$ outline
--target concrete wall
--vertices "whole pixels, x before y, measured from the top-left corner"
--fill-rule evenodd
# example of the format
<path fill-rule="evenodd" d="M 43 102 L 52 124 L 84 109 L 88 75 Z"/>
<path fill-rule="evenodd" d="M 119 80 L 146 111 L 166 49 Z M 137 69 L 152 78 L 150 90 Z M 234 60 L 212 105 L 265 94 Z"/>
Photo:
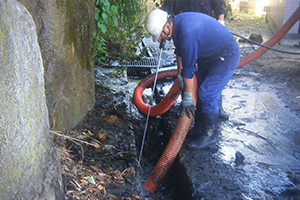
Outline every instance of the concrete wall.
<path fill-rule="evenodd" d="M 268 16 L 268 19 L 271 26 L 274 32 L 277 32 L 282 26 L 289 18 L 298 7 L 300 4 L 300 0 L 273 0 L 271 1 L 270 2 L 270 12 Z M 298 34 L 299 24 L 299 20 L 290 30 L 288 33 L 289 34 Z"/>
<path fill-rule="evenodd" d="M 283 19 L 283 23 L 285 23 L 294 12 L 300 5 L 300 0 L 286 0 L 285 11 L 284 17 Z M 291 29 L 288 33 L 294 34 L 292 33 L 298 33 L 298 30 L 300 25 L 299 20 L 298 21 Z"/>

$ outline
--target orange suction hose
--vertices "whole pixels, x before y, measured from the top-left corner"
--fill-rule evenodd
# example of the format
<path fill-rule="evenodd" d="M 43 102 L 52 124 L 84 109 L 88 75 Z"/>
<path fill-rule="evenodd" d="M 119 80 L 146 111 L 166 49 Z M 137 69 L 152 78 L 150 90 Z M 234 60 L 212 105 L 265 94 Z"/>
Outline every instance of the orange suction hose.
<path fill-rule="evenodd" d="M 143 186 L 146 190 L 152 193 L 154 193 L 164 178 L 169 169 L 173 163 L 179 152 L 187 134 L 192 122 L 193 118 L 194 117 L 188 118 L 188 117 L 185 111 L 183 116 L 178 118 L 177 124 L 173 133 L 163 153 L 155 167 L 146 181 Z M 195 76 L 194 75 L 193 97 L 193 101 L 196 107 L 197 95 L 197 81 Z"/>
<path fill-rule="evenodd" d="M 165 97 L 160 103 L 155 106 L 152 106 L 150 110 L 150 115 L 148 116 L 154 117 L 162 114 L 169 110 L 170 108 L 176 101 L 181 92 L 179 88 L 177 80 L 176 79 L 173 85 L 166 96 Z M 142 98 L 143 91 L 144 91 L 146 87 L 153 83 L 155 78 L 155 74 L 151 74 L 141 81 L 136 88 L 134 92 L 133 99 L 134 104 L 136 105 L 140 112 L 141 112 L 145 115 L 149 114 L 148 113 L 149 106 L 145 104 Z M 167 71 L 163 71 L 158 73 L 157 80 L 162 79 L 170 77 L 176 77 L 177 75 L 177 70 L 169 70 Z"/>

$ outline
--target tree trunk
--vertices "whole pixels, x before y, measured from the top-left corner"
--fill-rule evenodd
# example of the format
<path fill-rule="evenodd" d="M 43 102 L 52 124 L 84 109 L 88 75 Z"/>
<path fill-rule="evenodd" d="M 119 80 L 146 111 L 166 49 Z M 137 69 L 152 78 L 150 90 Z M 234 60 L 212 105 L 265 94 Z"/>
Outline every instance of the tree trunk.
<path fill-rule="evenodd" d="M 44 83 L 44 71 L 34 23 L 29 13 L 22 4 L 15 0 L 0 0 L 0 104 L 0 199 L 59 199 L 63 199 L 62 184 L 62 180 L 59 161 L 56 152 L 49 134 L 49 124 L 48 113 L 46 103 Z"/>

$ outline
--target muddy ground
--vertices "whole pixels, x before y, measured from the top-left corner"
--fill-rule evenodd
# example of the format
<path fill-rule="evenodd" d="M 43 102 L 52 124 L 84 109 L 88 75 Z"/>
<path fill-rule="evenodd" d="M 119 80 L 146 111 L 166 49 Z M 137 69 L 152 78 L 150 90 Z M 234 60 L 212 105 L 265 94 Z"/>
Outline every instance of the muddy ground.
<path fill-rule="evenodd" d="M 133 91 L 139 80 L 128 78 L 126 71 L 123 67 L 111 68 L 95 68 L 96 102 L 94 110 L 88 114 L 85 120 L 74 129 L 58 133 L 55 142 L 62 159 L 63 180 L 67 199 L 219 199 L 300 199 L 300 193 L 300 94 L 300 56 L 269 51 L 260 58 L 237 70 L 228 85 L 223 91 L 224 103 L 224 108 L 230 115 L 230 120 L 220 123 L 221 129 L 218 145 L 211 149 L 200 152 L 194 152 L 188 151 L 183 147 L 178 158 L 156 193 L 146 197 L 141 195 L 139 187 L 140 183 L 148 177 L 160 156 L 176 124 L 179 107 L 177 103 L 167 113 L 159 117 L 150 119 L 141 164 L 138 163 L 141 143 L 145 125 L 145 116 L 141 115 L 132 103 Z M 234 18 L 227 20 L 227 26 L 229 30 L 247 37 L 252 33 L 262 34 L 265 43 L 273 35 L 267 23 L 261 18 L 257 18 L 246 14 L 236 13 Z M 296 41 L 287 40 L 281 45 L 276 45 L 275 48 L 287 51 L 300 52 L 299 47 L 292 46 Z M 249 44 L 240 42 L 242 56 L 249 54 L 257 47 Z M 236 152 L 244 158 L 240 163 L 236 158 Z M 153 56 L 157 56 L 157 47 L 152 48 Z M 168 54 L 164 56 L 172 60 Z M 164 86 L 169 84 L 159 83 Z"/>

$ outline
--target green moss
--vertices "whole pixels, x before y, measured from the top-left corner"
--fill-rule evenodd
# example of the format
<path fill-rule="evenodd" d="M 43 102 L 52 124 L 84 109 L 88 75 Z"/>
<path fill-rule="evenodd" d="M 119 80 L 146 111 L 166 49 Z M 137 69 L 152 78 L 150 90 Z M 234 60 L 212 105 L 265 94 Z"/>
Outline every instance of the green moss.
<path fill-rule="evenodd" d="M 93 21 L 94 23 L 93 11 L 94 13 L 94 4 L 88 1 L 78 0 L 67 0 L 69 1 L 61 0 L 56 0 L 56 4 L 57 8 L 63 16 L 63 12 L 66 15 L 61 17 L 65 20 L 65 31 L 64 29 L 65 35 L 64 42 L 68 48 L 73 49 L 82 67 L 92 71 L 93 67 L 93 62 L 91 65 L 92 58 L 91 53 L 92 37 L 92 33 L 94 26 Z M 73 55 L 69 55 L 70 57 Z"/>
<path fill-rule="evenodd" d="M 65 1 L 63 0 L 56 0 L 56 4 L 58 8 L 62 8 L 65 4 Z"/>
<path fill-rule="evenodd" d="M 5 56 L 5 52 L 4 50 L 7 39 L 7 37 L 6 30 L 2 31 L 4 30 L 0 27 L 0 51 L 2 55 L 3 58 Z"/>
<path fill-rule="evenodd" d="M 65 24 L 66 29 L 65 42 L 70 46 L 74 45 L 75 52 L 79 61 L 81 66 L 85 68 L 89 68 L 90 50 L 92 40 L 91 37 L 90 30 L 88 30 L 92 27 L 88 24 L 91 23 L 89 12 L 89 4 L 85 1 L 71 0 L 66 2 L 65 6 L 66 10 L 66 26 Z"/>
<path fill-rule="evenodd" d="M 2 30 L 1 28 L 0 31 L 0 43 L 2 48 L 3 44 L 6 40 L 6 35 Z"/>

